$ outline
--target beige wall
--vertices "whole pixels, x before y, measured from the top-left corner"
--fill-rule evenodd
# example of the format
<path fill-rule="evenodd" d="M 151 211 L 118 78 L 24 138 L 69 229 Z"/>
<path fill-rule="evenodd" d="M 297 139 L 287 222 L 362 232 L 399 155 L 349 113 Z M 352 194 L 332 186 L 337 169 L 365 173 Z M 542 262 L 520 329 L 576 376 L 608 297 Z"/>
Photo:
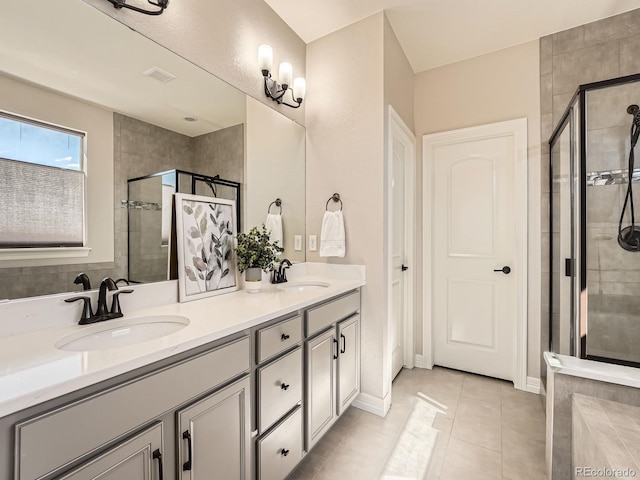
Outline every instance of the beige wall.
<path fill-rule="evenodd" d="M 392 106 L 410 130 L 414 131 L 414 96 L 413 91 L 414 77 L 414 73 L 408 60 L 385 14 L 384 21 L 384 104 Z M 385 119 L 388 118 L 385 111 Z"/>
<path fill-rule="evenodd" d="M 304 125 L 305 117 L 305 101 L 299 110 L 277 105 L 264 96 L 262 76 L 258 68 L 257 53 L 259 45 L 266 43 L 273 46 L 275 78 L 278 74 L 278 66 L 281 61 L 292 62 L 294 77 L 305 76 L 305 44 L 277 14 L 263 0 L 238 0 L 225 2 L 206 0 L 192 0 L 188 2 L 173 1 L 161 16 L 151 17 L 125 9 L 117 10 L 105 0 L 84 0 L 136 30 L 262 102 L 267 104 Z"/>
<path fill-rule="evenodd" d="M 540 351 L 540 285 L 541 281 L 540 248 L 540 114 L 539 53 L 538 40 L 507 49 L 417 74 L 415 78 L 415 130 L 418 140 L 419 159 L 421 156 L 421 136 L 426 134 L 525 117 L 528 122 L 528 200 L 529 204 L 528 229 L 528 376 L 538 378 L 540 371 L 539 363 Z M 421 353 L 422 324 L 418 320 L 416 335 L 417 353 Z M 426 221 L 429 217 L 422 209 L 422 200 L 418 199 L 418 216 Z M 418 319 L 422 318 L 421 299 L 418 299 Z M 417 175 L 420 184 L 422 177 L 422 170 Z M 418 252 L 420 266 L 422 252 Z M 423 190 L 425 196 L 431 193 L 427 190 Z M 423 165 L 419 162 L 419 171 Z"/>
<path fill-rule="evenodd" d="M 112 262 L 114 258 L 113 151 L 113 116 L 112 112 L 66 96 L 0 75 L 0 109 L 12 113 L 86 132 L 87 212 L 86 219 L 87 227 L 87 246 L 92 249 L 88 257 L 75 258 L 1 261 L 0 267 L 16 267 L 104 262 Z"/>
<path fill-rule="evenodd" d="M 381 400 L 387 392 L 380 373 L 389 368 L 385 364 L 386 316 L 387 306 L 383 251 L 383 174 L 384 150 L 383 65 L 383 13 L 369 17 L 307 45 L 307 70 L 310 81 L 307 102 L 307 234 L 320 236 L 321 223 L 326 201 L 336 191 L 343 199 L 347 246 L 345 258 L 322 258 L 315 252 L 307 252 L 307 260 L 334 263 L 367 265 L 367 284 L 362 293 L 362 392 Z"/>

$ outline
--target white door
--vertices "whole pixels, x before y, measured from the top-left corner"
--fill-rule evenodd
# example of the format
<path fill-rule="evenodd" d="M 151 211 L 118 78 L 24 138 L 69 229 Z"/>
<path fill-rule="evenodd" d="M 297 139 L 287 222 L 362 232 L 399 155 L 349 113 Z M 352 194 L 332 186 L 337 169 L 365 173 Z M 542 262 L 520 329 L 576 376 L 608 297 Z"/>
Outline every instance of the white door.
<path fill-rule="evenodd" d="M 516 154 L 513 135 L 488 135 L 471 131 L 466 139 L 438 145 L 432 149 L 433 181 L 433 269 L 434 361 L 438 365 L 514 381 L 516 370 L 516 333 L 517 321 L 516 276 L 513 271 L 515 265 L 516 230 L 514 173 Z"/>
<path fill-rule="evenodd" d="M 396 376 L 404 366 L 413 368 L 413 339 L 412 278 L 414 265 L 412 265 L 413 231 L 413 200 L 415 175 L 414 171 L 415 153 L 415 139 L 398 115 L 389 107 L 390 177 L 391 181 L 390 196 L 391 225 L 390 230 L 391 274 L 391 334 L 392 378 Z"/>

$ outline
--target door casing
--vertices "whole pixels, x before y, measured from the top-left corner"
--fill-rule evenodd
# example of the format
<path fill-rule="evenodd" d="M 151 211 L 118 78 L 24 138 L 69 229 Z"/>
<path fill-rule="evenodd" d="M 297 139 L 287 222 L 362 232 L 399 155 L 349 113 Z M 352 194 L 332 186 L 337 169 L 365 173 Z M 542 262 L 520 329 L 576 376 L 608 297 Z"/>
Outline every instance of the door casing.
<path fill-rule="evenodd" d="M 515 210 L 516 238 L 516 253 L 513 272 L 516 276 L 517 313 L 516 326 L 516 363 L 514 387 L 521 390 L 527 390 L 527 246 L 528 228 L 527 223 L 528 213 L 527 190 L 527 118 L 521 118 L 512 120 L 437 133 L 424 135 L 422 143 L 423 171 L 423 328 L 423 350 L 422 365 L 427 368 L 433 368 L 434 360 L 433 286 L 435 281 L 433 277 L 433 228 L 432 223 L 434 199 L 433 149 L 438 146 L 460 143 L 471 139 L 478 140 L 508 135 L 512 136 L 514 141 L 514 179 L 516 198 Z"/>

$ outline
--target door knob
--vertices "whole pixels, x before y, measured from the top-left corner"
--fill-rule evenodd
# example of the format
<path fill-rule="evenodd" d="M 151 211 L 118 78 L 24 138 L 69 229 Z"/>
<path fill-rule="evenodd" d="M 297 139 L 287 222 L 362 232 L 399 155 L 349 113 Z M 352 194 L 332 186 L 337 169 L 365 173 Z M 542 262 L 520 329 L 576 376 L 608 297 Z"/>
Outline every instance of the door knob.
<path fill-rule="evenodd" d="M 503 268 L 499 269 L 495 269 L 492 271 L 497 272 L 501 272 L 505 274 L 509 274 L 511 272 L 511 268 L 508 266 L 504 266 Z"/>

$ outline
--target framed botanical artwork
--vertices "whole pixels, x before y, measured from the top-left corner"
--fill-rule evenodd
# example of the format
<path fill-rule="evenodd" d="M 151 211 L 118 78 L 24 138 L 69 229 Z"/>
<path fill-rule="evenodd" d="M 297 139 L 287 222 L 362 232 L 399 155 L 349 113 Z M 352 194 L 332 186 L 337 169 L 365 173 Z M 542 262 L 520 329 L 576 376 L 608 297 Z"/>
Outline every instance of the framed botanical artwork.
<path fill-rule="evenodd" d="M 236 232 L 236 201 L 189 194 L 175 194 L 179 298 L 180 302 L 185 302 L 238 290 L 237 267 L 234 248 Z"/>

